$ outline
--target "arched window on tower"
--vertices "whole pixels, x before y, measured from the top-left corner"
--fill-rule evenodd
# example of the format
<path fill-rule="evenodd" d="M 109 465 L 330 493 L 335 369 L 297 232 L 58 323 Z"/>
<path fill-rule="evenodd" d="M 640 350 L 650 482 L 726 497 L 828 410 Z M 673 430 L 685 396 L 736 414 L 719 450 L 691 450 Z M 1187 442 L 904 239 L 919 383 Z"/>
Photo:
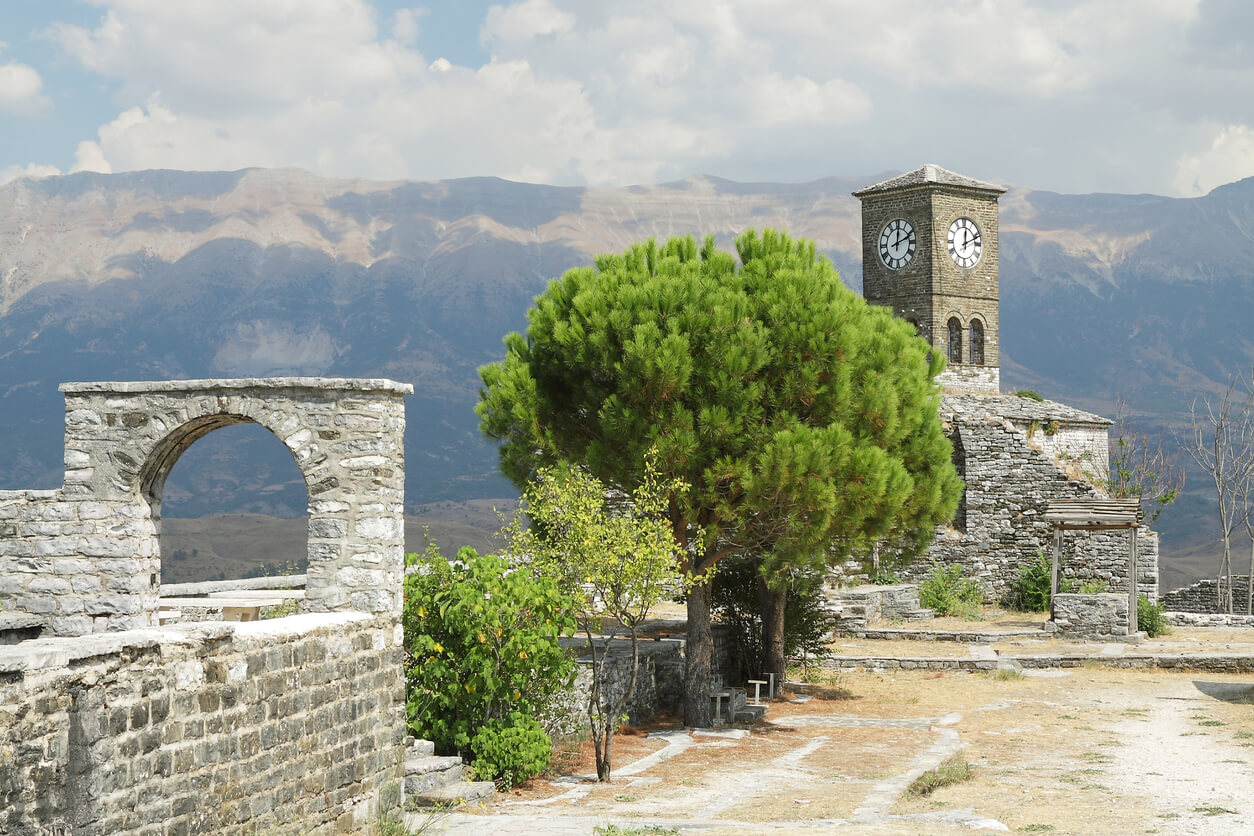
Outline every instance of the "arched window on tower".
<path fill-rule="evenodd" d="M 956 318 L 950 318 L 948 322 L 948 360 L 950 364 L 962 364 L 962 344 L 963 328 L 961 322 Z"/>
<path fill-rule="evenodd" d="M 970 326 L 970 345 L 969 350 L 971 365 L 984 365 L 984 328 L 982 322 L 977 319 L 972 319 Z"/>

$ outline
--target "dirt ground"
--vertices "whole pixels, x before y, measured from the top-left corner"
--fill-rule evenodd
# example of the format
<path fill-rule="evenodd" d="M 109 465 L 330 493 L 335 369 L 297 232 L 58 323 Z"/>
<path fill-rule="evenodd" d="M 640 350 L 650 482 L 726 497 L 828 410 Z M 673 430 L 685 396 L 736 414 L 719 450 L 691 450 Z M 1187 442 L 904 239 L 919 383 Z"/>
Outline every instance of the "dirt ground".
<path fill-rule="evenodd" d="M 592 769 L 590 749 L 569 752 L 553 777 L 530 782 L 468 815 L 453 815 L 441 828 L 450 833 L 592 833 L 596 826 L 653 827 L 635 832 L 936 834 L 999 831 L 1074 834 L 1110 833 L 1217 834 L 1254 832 L 1254 684 L 1248 676 L 1109 669 L 1093 666 L 1026 676 L 1013 673 L 847 672 L 835 675 L 805 703 L 775 702 L 765 723 L 712 736 L 681 730 L 674 721 L 619 736 L 615 745 L 616 778 L 606 785 L 573 778 Z M 974 766 L 972 778 L 919 799 L 903 792 L 911 777 L 954 754 Z"/>

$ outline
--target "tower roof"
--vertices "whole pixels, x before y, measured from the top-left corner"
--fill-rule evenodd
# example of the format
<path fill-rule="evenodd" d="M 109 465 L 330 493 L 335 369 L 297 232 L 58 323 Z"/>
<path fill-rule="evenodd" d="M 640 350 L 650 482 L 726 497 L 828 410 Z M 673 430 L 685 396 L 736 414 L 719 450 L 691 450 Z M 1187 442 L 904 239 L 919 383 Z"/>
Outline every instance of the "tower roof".
<path fill-rule="evenodd" d="M 996 194 L 1004 193 L 1007 189 L 992 183 L 979 180 L 955 173 L 934 164 L 929 163 L 905 174 L 872 185 L 852 193 L 856 197 L 861 198 L 872 195 L 902 189 L 931 185 L 947 186 Z"/>

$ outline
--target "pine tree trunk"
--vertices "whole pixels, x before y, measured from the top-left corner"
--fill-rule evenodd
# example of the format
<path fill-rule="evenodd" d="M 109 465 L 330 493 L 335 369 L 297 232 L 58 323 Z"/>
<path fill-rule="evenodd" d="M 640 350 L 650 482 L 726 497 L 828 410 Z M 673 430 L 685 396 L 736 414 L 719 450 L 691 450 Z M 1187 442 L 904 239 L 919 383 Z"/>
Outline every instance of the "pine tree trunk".
<path fill-rule="evenodd" d="M 710 621 L 711 599 L 711 587 L 709 581 L 692 587 L 687 596 L 687 638 L 685 648 L 684 725 L 691 728 L 709 728 L 712 724 L 712 712 L 709 693 L 713 651 L 713 645 Z"/>
<path fill-rule="evenodd" d="M 759 602 L 762 620 L 762 657 L 760 661 L 760 675 L 775 673 L 777 683 L 783 684 L 786 664 L 784 640 L 787 588 L 771 589 L 761 575 L 757 578 Z"/>

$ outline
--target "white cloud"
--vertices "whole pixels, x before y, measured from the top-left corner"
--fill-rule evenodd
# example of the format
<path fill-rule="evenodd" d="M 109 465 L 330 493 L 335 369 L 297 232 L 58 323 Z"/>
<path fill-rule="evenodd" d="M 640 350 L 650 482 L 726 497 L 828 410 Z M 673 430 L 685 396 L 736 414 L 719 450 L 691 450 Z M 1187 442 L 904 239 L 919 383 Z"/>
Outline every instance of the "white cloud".
<path fill-rule="evenodd" d="M 421 8 L 413 8 L 396 10 L 393 17 L 392 33 L 395 40 L 400 43 L 409 46 L 416 41 L 420 31 L 420 18 L 429 12 Z"/>
<path fill-rule="evenodd" d="M 416 4 L 384 16 L 367 0 L 86 0 L 101 10 L 96 26 L 53 26 L 51 36 L 64 52 L 117 91 L 117 113 L 90 136 L 76 136 L 75 170 L 300 166 L 326 175 L 428 179 L 482 174 L 561 183 L 623 184 L 710 173 L 744 179 L 802 178 L 909 167 L 930 159 L 972 174 L 1052 188 L 1145 188 L 1146 171 L 1157 171 L 1164 190 L 1173 176 L 1203 185 L 1243 166 L 1244 134 L 1220 135 L 1219 126 L 1254 125 L 1254 50 L 1245 50 L 1240 21 L 1218 21 L 1202 0 L 876 0 L 515 0 L 490 7 L 478 38 L 491 57 L 483 66 L 462 66 L 416 49 L 426 12 Z M 1214 147 L 1182 156 L 1181 148 L 1196 148 L 1198 123 L 1213 125 Z M 1222 35 L 1223 60 L 1217 69 L 1196 56 Z"/>
<path fill-rule="evenodd" d="M 525 0 L 511 4 L 490 6 L 481 33 L 481 40 L 486 43 L 497 42 L 525 42 L 544 36 L 567 32 L 574 28 L 576 16 L 560 10 L 549 0 Z"/>
<path fill-rule="evenodd" d="M 102 173 L 112 173 L 112 168 L 105 156 L 103 148 L 98 142 L 86 140 L 79 143 L 75 155 L 75 162 L 71 169 L 71 173 L 82 171 L 88 171 Z"/>
<path fill-rule="evenodd" d="M 1209 147 L 1199 152 L 1183 154 L 1177 162 L 1173 184 L 1176 193 L 1183 196 L 1190 196 L 1206 194 L 1217 186 L 1254 175 L 1254 130 L 1245 125 L 1230 125 L 1218 130 Z"/>
<path fill-rule="evenodd" d="M 0 63 L 0 112 L 27 113 L 45 109 L 49 104 L 49 100 L 42 94 L 43 84 L 41 76 L 34 68 L 19 62 Z"/>
<path fill-rule="evenodd" d="M 36 178 L 62 174 L 59 169 L 51 165 L 29 164 L 24 166 L 10 165 L 0 169 L 0 186 L 19 178 L 26 177 Z"/>

